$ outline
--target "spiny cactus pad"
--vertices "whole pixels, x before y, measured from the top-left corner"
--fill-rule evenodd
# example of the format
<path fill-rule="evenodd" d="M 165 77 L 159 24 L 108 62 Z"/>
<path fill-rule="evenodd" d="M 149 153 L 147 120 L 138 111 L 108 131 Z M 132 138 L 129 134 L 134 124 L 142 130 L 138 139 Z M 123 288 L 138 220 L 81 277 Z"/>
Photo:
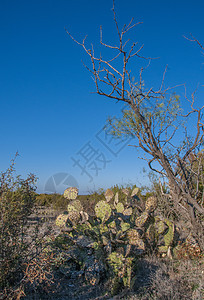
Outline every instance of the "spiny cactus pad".
<path fill-rule="evenodd" d="M 157 220 L 159 221 L 155 223 L 155 228 L 158 234 L 162 234 L 168 227 L 165 223 L 165 222 L 161 220 Z"/>
<path fill-rule="evenodd" d="M 81 212 L 79 211 L 83 211 L 83 207 L 80 201 L 81 200 L 74 200 L 69 204 L 72 205 L 77 211 Z"/>
<path fill-rule="evenodd" d="M 121 225 L 121 230 L 124 232 L 128 230 L 129 228 L 130 230 L 130 224 L 125 222 L 121 222 L 120 227 Z"/>
<path fill-rule="evenodd" d="M 112 210 L 110 206 L 107 202 L 102 200 L 103 201 L 99 201 L 96 205 L 95 207 L 95 211 L 97 218 L 98 218 L 103 222 L 107 221 L 111 215 Z"/>
<path fill-rule="evenodd" d="M 80 220 L 80 213 L 77 211 L 70 211 L 68 215 L 68 219 L 72 222 L 73 225 L 79 224 L 78 223 Z"/>
<path fill-rule="evenodd" d="M 130 191 L 128 188 L 123 188 L 122 191 L 122 193 L 126 195 L 127 197 L 129 195 Z"/>
<path fill-rule="evenodd" d="M 130 245 L 133 245 L 138 246 L 139 249 L 144 250 L 145 250 L 145 246 L 143 241 L 140 236 L 137 230 L 133 229 L 130 229 L 127 233 L 128 240 Z"/>
<path fill-rule="evenodd" d="M 131 197 L 133 197 L 137 195 L 139 191 L 139 188 L 137 187 L 135 188 L 134 188 L 131 194 Z"/>
<path fill-rule="evenodd" d="M 123 213 L 124 209 L 124 207 L 123 203 L 119 202 L 118 203 L 116 206 L 116 209 L 117 213 Z"/>
<path fill-rule="evenodd" d="M 173 241 L 174 237 L 174 225 L 171 221 L 167 220 L 166 219 L 166 224 L 167 224 L 169 228 L 167 233 L 164 236 L 164 241 L 166 247 L 167 245 L 167 247 L 171 245 Z"/>
<path fill-rule="evenodd" d="M 114 194 L 112 190 L 111 189 L 107 189 L 104 195 L 105 195 L 106 201 L 108 202 L 113 198 Z"/>
<path fill-rule="evenodd" d="M 128 208 L 123 211 L 123 215 L 127 216 L 131 216 L 133 212 L 133 209 L 130 207 Z"/>
<path fill-rule="evenodd" d="M 135 224 L 137 227 L 142 227 L 146 225 L 148 223 L 149 219 L 149 213 L 147 212 L 145 212 L 141 214 L 141 217 L 140 215 L 137 219 L 136 217 Z"/>
<path fill-rule="evenodd" d="M 73 211 L 77 211 L 77 210 L 73 205 L 69 204 L 68 203 L 67 209 L 68 213 L 72 212 Z"/>
<path fill-rule="evenodd" d="M 57 226 L 62 227 L 66 226 L 67 221 L 68 219 L 68 215 L 62 214 L 60 214 L 57 218 L 55 222 Z"/>
<path fill-rule="evenodd" d="M 67 188 L 64 192 L 64 196 L 63 194 L 64 198 L 65 198 L 69 200 L 75 200 L 77 198 L 78 194 L 78 189 L 75 187 L 69 187 L 71 188 Z"/>

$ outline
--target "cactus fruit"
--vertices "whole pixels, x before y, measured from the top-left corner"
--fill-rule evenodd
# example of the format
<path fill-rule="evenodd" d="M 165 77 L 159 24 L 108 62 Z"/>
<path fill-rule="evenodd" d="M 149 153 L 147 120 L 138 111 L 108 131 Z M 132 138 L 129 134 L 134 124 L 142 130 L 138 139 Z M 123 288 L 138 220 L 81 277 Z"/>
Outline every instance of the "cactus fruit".
<path fill-rule="evenodd" d="M 157 201 L 156 197 L 153 196 L 149 197 L 146 201 L 145 206 L 145 210 L 149 213 L 153 212 L 156 208 L 157 206 Z"/>
<path fill-rule="evenodd" d="M 124 209 L 124 207 L 123 203 L 119 202 L 118 203 L 116 206 L 116 209 L 117 213 L 123 213 Z"/>
<path fill-rule="evenodd" d="M 135 188 L 134 188 L 131 194 L 131 197 L 133 197 L 137 195 L 139 191 L 139 188 L 137 187 Z"/>
<path fill-rule="evenodd" d="M 78 189 L 75 187 L 72 187 L 68 188 L 65 190 L 63 195 L 64 197 L 65 198 L 69 200 L 75 200 L 77 198 L 78 194 Z"/>
<path fill-rule="evenodd" d="M 62 214 L 60 214 L 57 218 L 55 222 L 57 226 L 62 227 L 66 226 L 67 221 L 68 219 L 68 215 Z"/>
<path fill-rule="evenodd" d="M 103 222 L 107 221 L 111 215 L 112 210 L 111 209 L 110 205 L 106 202 L 102 200 L 103 201 L 99 201 L 96 205 L 95 207 L 95 211 L 97 218 L 98 218 Z"/>
<path fill-rule="evenodd" d="M 114 194 L 112 190 L 111 189 L 107 189 L 104 195 L 105 195 L 106 201 L 108 202 L 113 198 Z"/>
<path fill-rule="evenodd" d="M 145 212 L 140 215 L 140 216 L 136 218 L 135 223 L 136 227 L 142 227 L 146 225 L 149 221 L 149 217 L 150 217 L 148 212 L 145 211 Z"/>

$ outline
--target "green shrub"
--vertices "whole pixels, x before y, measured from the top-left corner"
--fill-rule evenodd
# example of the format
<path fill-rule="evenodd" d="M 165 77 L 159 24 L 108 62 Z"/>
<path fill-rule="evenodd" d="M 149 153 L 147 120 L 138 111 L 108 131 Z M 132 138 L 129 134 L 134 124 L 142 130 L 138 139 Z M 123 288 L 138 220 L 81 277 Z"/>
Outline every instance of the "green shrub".
<path fill-rule="evenodd" d="M 11 166 L 4 172 L 0 172 L 0 210 L 1 214 L 0 221 L 0 245 L 1 243 L 0 252 L 0 289 L 8 287 L 13 281 L 17 279 L 17 273 L 20 274 L 19 270 L 20 270 L 27 256 L 28 248 L 28 244 L 25 239 L 26 229 L 27 231 L 28 218 L 32 212 L 35 201 L 35 185 L 36 179 L 33 174 L 29 174 L 27 178 L 23 179 L 19 176 L 15 176 L 15 159 L 11 161 Z"/>

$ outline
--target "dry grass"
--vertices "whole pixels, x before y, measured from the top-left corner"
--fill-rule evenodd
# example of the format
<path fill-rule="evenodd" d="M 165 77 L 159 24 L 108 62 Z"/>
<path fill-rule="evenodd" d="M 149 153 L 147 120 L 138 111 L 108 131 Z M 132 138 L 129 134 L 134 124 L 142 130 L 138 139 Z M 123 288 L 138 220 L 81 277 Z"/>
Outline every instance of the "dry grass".
<path fill-rule="evenodd" d="M 161 300 L 180 300 L 187 299 L 200 300 L 204 299 L 204 262 L 202 259 L 196 260 L 162 260 L 155 257 L 148 257 L 145 259 L 141 259 L 138 263 L 138 270 L 136 276 L 136 280 L 134 285 L 135 293 L 129 298 L 132 300 L 146 300 L 150 299 Z"/>

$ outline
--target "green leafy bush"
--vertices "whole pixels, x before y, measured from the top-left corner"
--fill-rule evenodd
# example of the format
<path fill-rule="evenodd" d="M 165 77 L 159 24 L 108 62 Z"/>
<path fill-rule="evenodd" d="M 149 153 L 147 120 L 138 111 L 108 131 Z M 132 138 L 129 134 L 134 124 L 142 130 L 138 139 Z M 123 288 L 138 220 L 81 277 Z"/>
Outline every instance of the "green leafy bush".
<path fill-rule="evenodd" d="M 23 179 L 19 176 L 15 176 L 15 159 L 11 161 L 11 166 L 4 172 L 0 172 L 0 210 L 1 214 L 0 221 L 0 241 L 1 245 L 0 250 L 0 289 L 7 287 L 17 279 L 16 275 L 21 273 L 20 270 L 27 256 L 28 250 L 28 244 L 26 241 L 25 237 L 27 229 L 28 218 L 32 212 L 35 201 L 35 185 L 36 179 L 33 174 L 29 174 L 27 178 Z"/>

